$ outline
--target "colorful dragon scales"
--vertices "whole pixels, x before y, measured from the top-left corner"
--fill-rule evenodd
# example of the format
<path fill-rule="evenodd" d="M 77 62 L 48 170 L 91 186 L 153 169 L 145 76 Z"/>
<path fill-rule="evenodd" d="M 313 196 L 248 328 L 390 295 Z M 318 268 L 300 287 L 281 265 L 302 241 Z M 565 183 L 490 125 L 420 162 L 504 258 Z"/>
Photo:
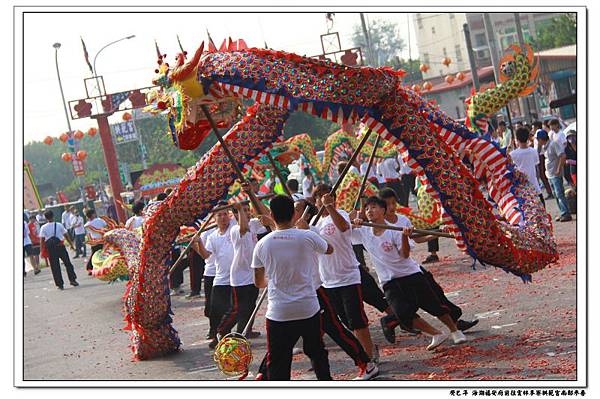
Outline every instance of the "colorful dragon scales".
<path fill-rule="evenodd" d="M 281 136 L 284 123 L 291 112 L 302 111 L 339 123 L 361 121 L 383 138 L 400 147 L 405 160 L 429 187 L 430 193 L 439 200 L 444 209 L 443 220 L 455 237 L 458 246 L 476 259 L 526 278 L 532 273 L 557 260 L 558 256 L 553 238 L 551 221 L 527 180 L 490 141 L 483 139 L 449 117 L 402 84 L 399 73 L 389 68 L 349 67 L 284 52 L 231 45 L 228 51 L 205 52 L 202 45 L 188 63 L 172 68 L 162 67 L 157 81 L 166 91 L 173 87 L 182 95 L 185 126 L 196 126 L 201 120 L 197 104 L 214 104 L 231 97 L 256 101 L 244 117 L 223 137 L 240 167 L 250 167 Z M 171 323 L 167 278 L 169 252 L 181 226 L 205 216 L 219 199 L 223 198 L 237 176 L 221 145 L 217 144 L 194 166 L 190 168 L 177 188 L 163 201 L 147 211 L 143 238 L 138 243 L 131 232 L 112 230 L 106 239 L 118 246 L 133 271 L 126 298 L 128 328 L 132 331 L 133 350 L 136 359 L 148 359 L 177 350 L 181 343 Z M 495 93 L 510 99 L 527 89 L 534 69 L 530 56 L 514 48 L 513 66 L 502 69 L 507 79 L 495 88 Z M 503 219 L 495 217 L 490 203 L 479 189 L 480 183 L 462 160 L 466 156 L 487 181 L 490 196 L 498 206 Z"/>

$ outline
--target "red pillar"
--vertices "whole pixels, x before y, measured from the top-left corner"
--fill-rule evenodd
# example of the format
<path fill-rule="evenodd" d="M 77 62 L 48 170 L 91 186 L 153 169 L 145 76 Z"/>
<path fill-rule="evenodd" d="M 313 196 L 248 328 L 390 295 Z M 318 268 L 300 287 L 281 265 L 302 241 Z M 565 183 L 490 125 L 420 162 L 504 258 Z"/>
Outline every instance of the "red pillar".
<path fill-rule="evenodd" d="M 97 120 L 101 140 L 103 148 L 104 158 L 113 195 L 113 199 L 121 199 L 121 193 L 123 192 L 123 188 L 119 171 L 116 151 L 112 139 L 107 114 L 94 116 L 93 118 Z M 124 223 L 126 220 L 126 216 L 124 210 L 115 202 L 115 207 L 119 222 Z"/>

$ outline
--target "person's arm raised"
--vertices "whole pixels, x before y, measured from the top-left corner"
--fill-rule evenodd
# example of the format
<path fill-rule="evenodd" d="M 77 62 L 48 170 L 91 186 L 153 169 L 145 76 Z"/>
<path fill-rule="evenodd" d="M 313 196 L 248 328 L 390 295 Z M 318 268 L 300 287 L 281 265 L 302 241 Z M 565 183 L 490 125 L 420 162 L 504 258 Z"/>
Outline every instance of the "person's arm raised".
<path fill-rule="evenodd" d="M 347 231 L 350 227 L 350 225 L 346 219 L 339 213 L 335 207 L 335 201 L 334 197 L 329 194 L 325 194 L 322 198 L 323 204 L 330 215 L 335 226 L 342 232 Z"/>

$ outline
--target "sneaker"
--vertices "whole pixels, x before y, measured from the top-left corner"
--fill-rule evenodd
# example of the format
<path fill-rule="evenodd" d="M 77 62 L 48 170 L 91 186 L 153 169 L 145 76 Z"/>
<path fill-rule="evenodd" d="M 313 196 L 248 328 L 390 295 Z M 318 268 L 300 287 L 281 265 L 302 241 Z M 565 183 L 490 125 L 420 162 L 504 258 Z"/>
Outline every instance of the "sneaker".
<path fill-rule="evenodd" d="M 75 286 L 79 286 L 79 283 L 78 282 L 74 280 L 75 281 L 70 281 L 70 285 Z"/>
<path fill-rule="evenodd" d="M 550 200 L 554 198 L 555 197 L 551 194 L 548 194 L 545 198 L 545 200 Z"/>
<path fill-rule="evenodd" d="M 74 256 L 74 260 L 75 259 L 79 258 L 79 255 L 75 255 L 77 256 Z"/>
<path fill-rule="evenodd" d="M 442 333 L 441 334 L 435 335 L 432 338 L 432 339 L 431 343 L 427 346 L 426 350 L 432 350 L 436 348 L 440 345 L 448 338 L 448 334 Z"/>
<path fill-rule="evenodd" d="M 359 375 L 352 380 L 370 380 L 378 375 L 379 375 L 379 371 L 378 366 L 373 362 L 369 362 L 365 367 L 361 369 Z"/>
<path fill-rule="evenodd" d="M 88 271 L 88 276 L 91 276 L 92 275 L 92 271 L 90 271 L 92 270 Z"/>
<path fill-rule="evenodd" d="M 455 344 L 460 344 L 466 342 L 467 340 L 465 336 L 462 331 L 458 330 L 450 334 Z"/>
<path fill-rule="evenodd" d="M 35 270 L 34 273 L 34 275 L 36 275 L 40 273 L 42 271 L 38 269 L 39 270 Z"/>
<path fill-rule="evenodd" d="M 215 338 L 216 334 L 214 332 L 210 331 L 209 331 L 205 337 L 207 340 L 211 340 Z"/>
<path fill-rule="evenodd" d="M 555 221 L 560 221 L 561 217 L 562 216 L 557 216 L 555 219 Z"/>
<path fill-rule="evenodd" d="M 567 216 L 563 216 L 559 218 L 559 221 L 562 222 L 566 222 L 571 221 L 573 220 L 571 215 L 565 215 Z"/>
<path fill-rule="evenodd" d="M 250 331 L 246 333 L 245 337 L 248 339 L 252 339 L 257 338 L 261 336 L 261 333 L 257 331 Z"/>
<path fill-rule="evenodd" d="M 192 292 L 184 297 L 187 299 L 192 299 L 200 296 L 200 294 L 198 293 L 194 293 Z"/>
<path fill-rule="evenodd" d="M 433 255 L 431 254 L 422 262 L 423 264 L 434 263 L 439 262 L 439 258 L 437 255 Z"/>
<path fill-rule="evenodd" d="M 218 342 L 219 342 L 217 338 L 213 338 L 211 342 L 210 342 L 208 346 L 210 349 L 214 349 L 217 346 Z"/>
<path fill-rule="evenodd" d="M 57 286 L 57 289 L 60 290 L 64 290 L 64 287 L 62 286 Z"/>
<path fill-rule="evenodd" d="M 380 322 L 383 332 L 385 338 L 388 343 L 394 344 L 395 342 L 395 333 L 394 329 L 388 326 L 386 322 L 386 318 L 385 316 L 381 318 L 380 317 Z"/>
<path fill-rule="evenodd" d="M 466 321 L 461 319 L 456 322 L 456 324 L 457 328 L 462 331 L 466 331 L 479 323 L 479 319 L 475 319 L 470 321 Z"/>
<path fill-rule="evenodd" d="M 372 357 L 372 362 L 376 364 L 379 364 L 380 356 L 378 346 L 379 345 L 373 344 Z"/>

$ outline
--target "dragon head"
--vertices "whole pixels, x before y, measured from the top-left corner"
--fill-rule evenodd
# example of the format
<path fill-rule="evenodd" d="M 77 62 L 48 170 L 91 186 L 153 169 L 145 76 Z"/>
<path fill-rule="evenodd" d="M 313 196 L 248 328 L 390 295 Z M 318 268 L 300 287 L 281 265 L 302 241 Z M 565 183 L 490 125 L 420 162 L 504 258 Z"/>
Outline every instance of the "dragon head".
<path fill-rule="evenodd" d="M 215 97 L 210 93 L 206 93 L 198 78 L 198 67 L 201 60 L 208 52 L 204 50 L 203 42 L 191 58 L 186 62 L 187 52 L 182 52 L 177 55 L 175 68 L 171 68 L 168 63 L 163 61 L 164 56 L 160 56 L 158 62 L 159 67 L 155 71 L 157 75 L 152 81 L 157 87 L 148 93 L 146 99 L 147 105 L 143 110 L 155 114 L 167 114 L 169 130 L 174 144 L 180 149 L 192 150 L 198 147 L 211 132 L 211 125 L 200 107 L 202 105 L 208 106 L 212 118 L 219 128 L 226 128 L 242 113 L 242 104 L 240 100 L 234 97 Z M 241 40 L 236 42 L 236 49 L 246 48 L 244 42 Z"/>

